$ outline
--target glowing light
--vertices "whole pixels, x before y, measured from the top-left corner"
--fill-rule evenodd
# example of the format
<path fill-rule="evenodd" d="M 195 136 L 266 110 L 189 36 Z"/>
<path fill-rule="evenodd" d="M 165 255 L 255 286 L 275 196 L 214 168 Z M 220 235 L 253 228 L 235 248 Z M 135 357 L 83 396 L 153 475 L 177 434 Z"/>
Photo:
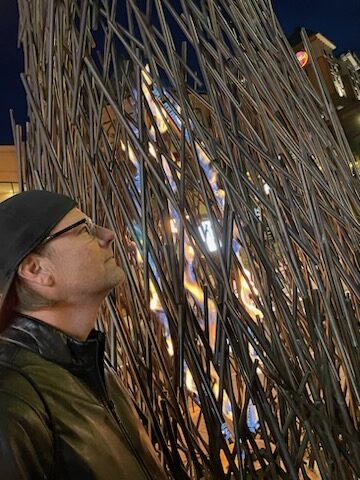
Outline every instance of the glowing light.
<path fill-rule="evenodd" d="M 195 256 L 195 252 L 193 248 L 189 243 L 188 241 L 185 242 L 184 251 L 186 260 L 188 263 L 192 263 L 194 260 Z"/>
<path fill-rule="evenodd" d="M 177 224 L 175 219 L 170 219 L 170 227 L 171 231 L 173 234 L 177 234 L 178 233 Z"/>
<path fill-rule="evenodd" d="M 168 179 L 170 185 L 173 191 L 176 192 L 177 190 L 177 186 L 174 180 L 169 164 L 167 160 L 163 154 L 161 157 L 162 161 L 162 165 L 165 173 Z M 172 159 L 173 160 L 174 160 L 173 156 L 171 153 Z M 177 175 L 180 176 L 180 174 Z"/>
<path fill-rule="evenodd" d="M 158 295 L 155 288 L 154 283 L 150 280 L 150 310 L 157 313 L 157 316 L 161 322 L 163 327 L 163 333 L 165 340 L 168 354 L 172 357 L 174 354 L 174 349 L 173 344 L 169 330 L 168 320 L 164 312 Z"/>
<path fill-rule="evenodd" d="M 258 296 L 258 292 L 254 285 L 254 284 L 250 278 L 250 272 L 245 269 L 244 268 L 244 272 L 247 278 L 239 273 L 240 285 L 240 298 L 247 311 L 252 318 L 256 320 L 256 317 L 263 318 L 262 312 L 256 307 L 254 302 L 252 298 L 252 293 Z M 250 284 L 252 288 L 251 291 Z"/>
<path fill-rule="evenodd" d="M 164 119 L 167 117 L 166 112 L 163 107 L 157 105 L 152 96 L 150 88 L 152 84 L 152 80 L 148 73 L 150 68 L 147 65 L 146 70 L 142 70 L 142 75 L 143 79 L 142 86 L 142 90 L 150 109 L 155 120 L 160 133 L 162 134 L 166 132 L 168 128 L 166 123 Z"/>
<path fill-rule="evenodd" d="M 264 191 L 266 195 L 269 195 L 271 191 L 271 190 L 270 186 L 266 183 L 265 182 L 263 189 L 264 187 Z"/>
<path fill-rule="evenodd" d="M 296 56 L 298 60 L 301 67 L 304 68 L 307 64 L 309 60 L 309 54 L 305 51 L 301 50 L 301 51 L 296 52 Z"/>
<path fill-rule="evenodd" d="M 201 227 L 199 227 L 199 231 L 202 239 L 206 244 L 209 251 L 209 252 L 213 252 L 217 250 L 217 246 L 215 241 L 215 237 L 212 228 L 210 220 L 206 220 L 201 222 Z"/>
<path fill-rule="evenodd" d="M 159 297 L 157 293 L 153 282 L 151 280 L 150 282 L 150 310 L 155 312 L 160 311 L 162 311 L 162 306 Z"/>
<path fill-rule="evenodd" d="M 174 356 L 174 351 L 173 344 L 170 335 L 171 334 L 167 335 L 166 340 L 167 350 L 169 354 L 171 357 Z"/>
<path fill-rule="evenodd" d="M 152 157 L 156 158 L 156 152 L 154 147 L 152 143 L 149 142 L 149 153 Z"/>
<path fill-rule="evenodd" d="M 128 155 L 129 158 L 133 165 L 137 168 L 139 167 L 139 161 L 138 161 L 133 149 L 132 149 L 131 145 L 128 144 L 128 145 L 127 149 L 126 148 L 125 144 L 121 141 L 121 148 L 124 152 L 127 150 L 127 151 Z"/>
<path fill-rule="evenodd" d="M 185 383 L 188 390 L 193 393 L 197 395 L 197 390 L 195 382 L 189 368 L 185 364 Z"/>
<path fill-rule="evenodd" d="M 197 144 L 196 145 L 196 149 L 199 159 L 202 164 L 207 166 L 210 164 L 210 160 L 208 156 L 202 148 Z"/>

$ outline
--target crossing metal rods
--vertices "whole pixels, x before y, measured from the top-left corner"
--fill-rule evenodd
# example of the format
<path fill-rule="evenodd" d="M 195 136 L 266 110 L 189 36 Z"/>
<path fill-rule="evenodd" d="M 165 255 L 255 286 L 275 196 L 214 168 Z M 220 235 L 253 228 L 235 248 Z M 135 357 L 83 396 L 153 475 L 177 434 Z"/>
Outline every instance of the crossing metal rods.
<path fill-rule="evenodd" d="M 24 53 L 24 86 L 27 94 L 29 118 L 24 148 L 18 145 L 26 188 L 47 188 L 71 194 L 94 220 L 112 227 L 116 234 L 116 254 L 127 275 L 126 284 L 109 297 L 98 322 L 108 333 L 108 354 L 136 403 L 162 461 L 173 478 L 351 479 L 360 476 L 359 407 L 360 403 L 359 266 L 359 178 L 342 131 L 327 102 L 315 93 L 286 41 L 269 2 L 260 0 L 142 0 L 84 0 L 18 0 L 20 16 L 19 37 Z"/>

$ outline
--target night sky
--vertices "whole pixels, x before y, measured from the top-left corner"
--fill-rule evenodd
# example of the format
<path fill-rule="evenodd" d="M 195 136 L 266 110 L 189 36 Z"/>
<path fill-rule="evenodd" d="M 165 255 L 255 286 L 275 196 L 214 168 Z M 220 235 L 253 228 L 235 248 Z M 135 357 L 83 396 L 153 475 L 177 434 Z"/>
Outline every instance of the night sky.
<path fill-rule="evenodd" d="M 286 35 L 290 35 L 296 27 L 303 26 L 311 30 L 320 32 L 337 46 L 336 54 L 349 50 L 360 54 L 360 0 L 344 0 L 336 2 L 332 0 L 273 0 L 273 6 Z M 26 118 L 26 102 L 21 82 L 19 76 L 22 69 L 22 55 L 21 50 L 17 48 L 17 0 L 0 0 L 0 63 L 1 67 L 0 74 L 0 145 L 13 143 L 9 117 L 9 109 L 14 110 L 17 123 L 25 124 Z"/>

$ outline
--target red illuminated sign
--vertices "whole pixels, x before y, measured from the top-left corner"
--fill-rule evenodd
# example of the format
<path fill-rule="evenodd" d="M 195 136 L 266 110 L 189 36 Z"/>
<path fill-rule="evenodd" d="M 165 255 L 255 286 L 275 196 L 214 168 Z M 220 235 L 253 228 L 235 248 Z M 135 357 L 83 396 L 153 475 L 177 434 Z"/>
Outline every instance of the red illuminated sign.
<path fill-rule="evenodd" d="M 309 56 L 307 52 L 305 51 L 298 51 L 296 54 L 296 56 L 299 62 L 301 67 L 304 68 L 308 62 L 309 58 Z"/>

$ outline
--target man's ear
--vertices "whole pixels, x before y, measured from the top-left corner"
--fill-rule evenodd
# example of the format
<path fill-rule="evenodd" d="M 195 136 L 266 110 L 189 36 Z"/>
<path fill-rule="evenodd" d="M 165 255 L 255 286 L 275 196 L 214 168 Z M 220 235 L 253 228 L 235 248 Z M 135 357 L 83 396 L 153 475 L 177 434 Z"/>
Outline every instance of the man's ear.
<path fill-rule="evenodd" d="M 54 283 L 54 278 L 52 270 L 49 259 L 41 256 L 37 254 L 33 253 L 28 255 L 21 263 L 18 268 L 17 273 L 19 277 L 31 283 L 46 287 L 52 286 Z"/>

